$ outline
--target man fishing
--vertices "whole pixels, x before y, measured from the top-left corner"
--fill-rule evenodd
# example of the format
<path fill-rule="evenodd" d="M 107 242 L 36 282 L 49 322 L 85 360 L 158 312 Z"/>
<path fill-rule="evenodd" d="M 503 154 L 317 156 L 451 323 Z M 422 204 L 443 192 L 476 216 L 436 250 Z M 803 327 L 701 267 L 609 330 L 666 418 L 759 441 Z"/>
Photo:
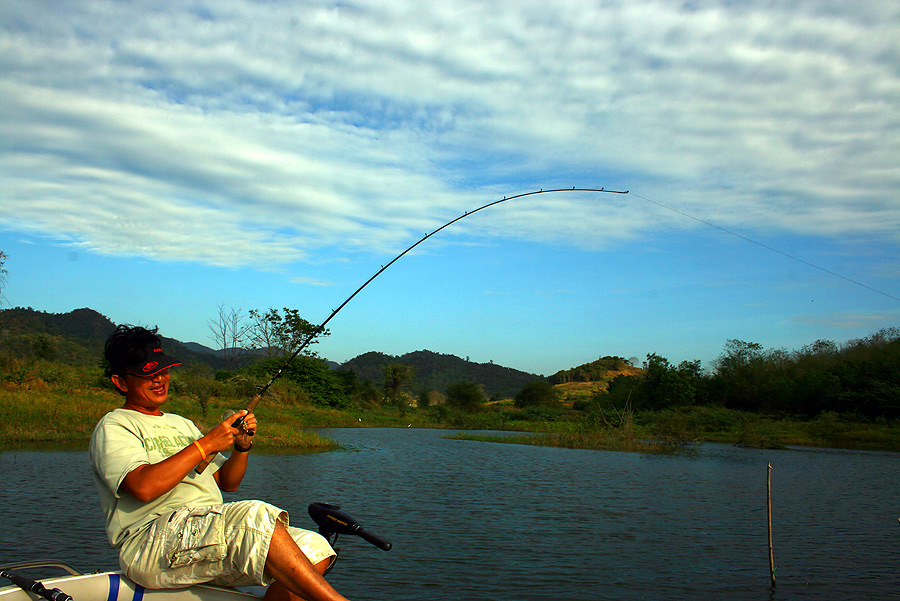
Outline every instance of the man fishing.
<path fill-rule="evenodd" d="M 182 364 L 162 351 L 156 330 L 120 325 L 105 342 L 106 374 L 124 397 L 124 405 L 103 416 L 91 436 L 90 460 L 105 516 L 108 539 L 118 549 L 120 566 L 128 578 L 148 588 L 177 588 L 205 582 L 226 586 L 267 585 L 266 601 L 333 601 L 345 599 L 322 576 L 336 555 L 326 540 L 315 532 L 289 527 L 287 512 L 261 501 L 223 502 L 221 491 L 236 491 L 244 477 L 257 424 L 255 415 L 242 410 L 203 434 L 190 420 L 161 410 L 168 398 L 170 368 Z M 210 468 L 198 474 L 197 465 L 214 455 Z M 228 457 L 218 454 L 232 449 Z"/>

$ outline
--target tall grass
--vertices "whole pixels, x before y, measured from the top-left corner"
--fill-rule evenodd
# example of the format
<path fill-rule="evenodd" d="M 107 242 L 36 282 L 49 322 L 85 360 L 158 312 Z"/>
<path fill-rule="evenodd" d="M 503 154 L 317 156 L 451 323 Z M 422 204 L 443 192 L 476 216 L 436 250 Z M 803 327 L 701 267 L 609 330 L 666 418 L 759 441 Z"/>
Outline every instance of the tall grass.
<path fill-rule="evenodd" d="M 100 390 L 82 391 L 75 393 L 64 393 L 43 387 L 38 384 L 25 391 L 12 391 L 4 387 L 0 389 L 0 445 L 8 446 L 13 443 L 30 442 L 86 442 L 101 416 L 121 403 L 113 393 Z"/>
<path fill-rule="evenodd" d="M 557 422 L 550 431 L 541 432 L 539 427 L 533 429 L 539 431 L 526 434 L 506 436 L 460 433 L 450 437 L 456 439 L 556 447 L 644 453 L 678 453 L 694 451 L 695 445 L 685 445 L 682 439 L 652 439 L 647 435 L 648 429 L 635 424 L 635 411 L 629 405 L 623 409 L 600 412 L 588 418 L 577 421 Z"/>
<path fill-rule="evenodd" d="M 338 409 L 315 406 L 299 386 L 287 380 L 278 381 L 255 410 L 261 429 L 255 444 L 258 449 L 298 451 L 335 448 L 333 444 L 309 429 L 326 427 L 419 427 L 528 432 L 521 437 L 498 437 L 505 442 L 640 452 L 681 451 L 703 442 L 722 442 L 762 448 L 783 448 L 790 445 L 803 445 L 900 451 L 900 422 L 855 420 L 835 413 L 824 413 L 814 420 L 776 419 L 759 414 L 714 407 L 696 406 L 654 411 L 599 409 L 589 412 L 560 408 L 515 409 L 509 402 L 493 403 L 480 412 L 466 412 L 439 405 L 418 409 L 369 405 Z M 0 375 L 0 447 L 37 443 L 86 445 L 95 424 L 107 412 L 121 405 L 124 400 L 96 368 L 77 368 L 44 361 L 10 363 Z M 172 376 L 170 399 L 163 409 L 192 419 L 203 432 L 221 422 L 224 410 L 240 410 L 255 393 L 257 383 L 241 378 L 215 379 L 212 373 L 177 369 Z"/>
<path fill-rule="evenodd" d="M 104 414 L 122 405 L 123 397 L 110 386 L 105 386 L 99 370 L 79 369 L 53 363 L 41 364 L 37 362 L 0 377 L 0 448 L 32 443 L 74 443 L 86 446 L 96 424 Z M 324 450 L 335 448 L 336 444 L 310 431 L 302 416 L 286 411 L 284 403 L 274 399 L 268 406 L 261 405 L 256 412 L 259 417 L 261 434 L 254 444 L 258 449 Z M 225 409 L 239 410 L 246 400 L 206 395 L 201 397 L 197 392 L 198 388 L 189 386 L 185 381 L 173 375 L 170 398 L 162 410 L 182 415 L 194 421 L 203 432 L 221 421 Z M 228 393 L 227 384 L 214 390 Z"/>

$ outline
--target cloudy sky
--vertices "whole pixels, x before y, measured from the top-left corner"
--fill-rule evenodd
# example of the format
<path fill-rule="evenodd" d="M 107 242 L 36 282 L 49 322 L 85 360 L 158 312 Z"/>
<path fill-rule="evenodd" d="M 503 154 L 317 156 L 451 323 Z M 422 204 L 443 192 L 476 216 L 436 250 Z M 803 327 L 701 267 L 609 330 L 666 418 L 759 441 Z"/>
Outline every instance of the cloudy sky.
<path fill-rule="evenodd" d="M 422 2 L 418 0 L 276 1 L 3 1 L 0 6 L 0 249 L 8 255 L 3 303 L 56 313 L 89 306 L 118 323 L 157 324 L 164 335 L 212 346 L 208 322 L 224 309 L 294 308 L 318 324 L 374 272 L 427 233 L 481 205 L 524 192 L 578 187 L 630 191 L 627 195 L 572 191 L 530 195 L 489 207 L 443 230 L 383 273 L 333 319 L 318 352 L 338 362 L 372 350 L 398 355 L 423 348 L 547 375 L 607 355 L 713 361 L 730 338 L 793 350 L 819 339 L 847 341 L 900 323 L 900 2 L 880 1 L 587 0 Z"/>

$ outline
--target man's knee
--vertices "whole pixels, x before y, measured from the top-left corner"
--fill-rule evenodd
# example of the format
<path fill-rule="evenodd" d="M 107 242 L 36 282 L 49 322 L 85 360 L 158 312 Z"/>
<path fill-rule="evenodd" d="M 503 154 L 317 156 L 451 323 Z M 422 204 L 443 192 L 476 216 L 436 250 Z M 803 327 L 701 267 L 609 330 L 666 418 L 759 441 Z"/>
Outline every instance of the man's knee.
<path fill-rule="evenodd" d="M 314 564 L 315 569 L 321 574 L 323 575 L 327 574 L 333 565 L 337 558 L 336 554 L 329 557 L 318 562 Z"/>
<path fill-rule="evenodd" d="M 313 565 L 317 565 L 324 562 L 327 569 L 330 566 L 337 554 L 325 538 L 320 534 L 313 531 L 292 527 L 286 527 L 287 531 L 300 549 Z"/>

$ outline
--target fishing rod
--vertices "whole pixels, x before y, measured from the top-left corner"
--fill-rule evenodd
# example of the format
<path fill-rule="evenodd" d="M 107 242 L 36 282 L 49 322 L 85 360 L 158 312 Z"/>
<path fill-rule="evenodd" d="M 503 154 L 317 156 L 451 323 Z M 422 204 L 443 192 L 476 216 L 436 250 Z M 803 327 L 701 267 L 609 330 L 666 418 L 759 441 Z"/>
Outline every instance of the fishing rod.
<path fill-rule="evenodd" d="M 325 328 L 328 323 L 351 301 L 376 278 L 400 259 L 428 239 L 451 225 L 482 210 L 504 202 L 524 197 L 542 194 L 569 192 L 585 192 L 618 194 L 625 195 L 630 191 L 607 190 L 603 187 L 598 189 L 573 187 L 567 188 L 531 191 L 511 196 L 505 196 L 501 199 L 490 202 L 471 211 L 466 212 L 424 236 L 395 257 L 388 263 L 384 265 L 359 287 L 345 300 L 320 324 L 313 330 L 293 352 L 285 362 L 271 378 L 247 404 L 244 408 L 248 413 L 252 412 L 272 384 L 277 380 L 296 358 Z M 198 473 L 202 473 L 213 459 L 216 453 L 207 456 L 194 470 Z M 236 428 L 243 424 L 243 416 L 231 425 Z M 248 432 L 252 437 L 253 433 Z"/>
<path fill-rule="evenodd" d="M 13 572 L 2 570 L 0 573 L 0 577 L 8 579 L 20 588 L 26 591 L 34 594 L 48 601 L 73 601 L 72 597 L 58 588 L 49 589 L 41 582 L 35 581 Z"/>

